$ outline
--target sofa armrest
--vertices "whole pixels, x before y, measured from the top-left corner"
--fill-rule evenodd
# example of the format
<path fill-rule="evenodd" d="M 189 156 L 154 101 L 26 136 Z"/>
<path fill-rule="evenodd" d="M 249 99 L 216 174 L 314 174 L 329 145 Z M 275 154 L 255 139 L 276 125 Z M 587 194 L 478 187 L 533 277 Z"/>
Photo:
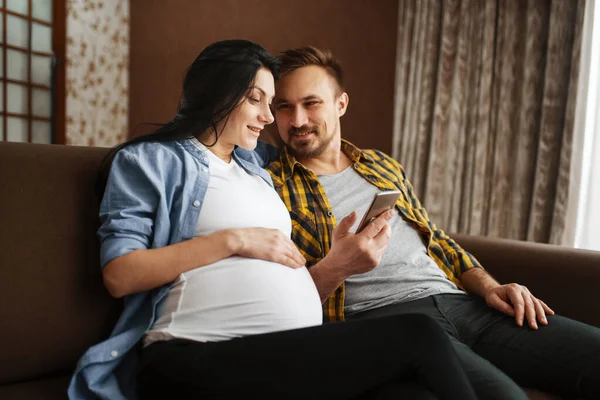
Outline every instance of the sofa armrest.
<path fill-rule="evenodd" d="M 600 252 L 545 244 L 462 234 L 455 234 L 451 236 L 466 250 L 475 256 L 486 270 L 501 283 L 515 282 L 527 286 L 534 295 L 544 301 L 558 314 L 600 327 Z"/>

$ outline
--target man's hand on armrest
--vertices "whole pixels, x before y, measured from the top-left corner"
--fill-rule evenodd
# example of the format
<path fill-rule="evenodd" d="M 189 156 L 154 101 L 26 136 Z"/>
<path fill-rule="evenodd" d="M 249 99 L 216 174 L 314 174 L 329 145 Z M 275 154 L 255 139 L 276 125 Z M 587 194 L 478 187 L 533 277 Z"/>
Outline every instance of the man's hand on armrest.
<path fill-rule="evenodd" d="M 387 223 L 393 215 L 394 211 L 388 211 L 377 218 L 358 234 L 353 233 L 348 230 L 357 222 L 357 213 L 353 212 L 341 221 L 333 232 L 332 246 L 326 257 L 309 269 L 323 303 L 349 276 L 367 272 L 373 269 L 378 265 L 390 239 L 391 231 Z"/>
<path fill-rule="evenodd" d="M 484 270 L 481 268 L 472 268 L 467 271 L 463 272 L 460 278 L 462 284 L 469 293 L 483 297 L 487 305 L 515 318 L 516 322 L 519 326 L 523 326 L 524 319 L 526 318 L 529 326 L 534 330 L 538 330 L 538 322 L 544 325 L 549 324 L 545 314 L 554 315 L 554 311 L 547 306 L 544 302 L 534 297 L 526 287 L 516 283 L 513 283 L 501 285 Z"/>

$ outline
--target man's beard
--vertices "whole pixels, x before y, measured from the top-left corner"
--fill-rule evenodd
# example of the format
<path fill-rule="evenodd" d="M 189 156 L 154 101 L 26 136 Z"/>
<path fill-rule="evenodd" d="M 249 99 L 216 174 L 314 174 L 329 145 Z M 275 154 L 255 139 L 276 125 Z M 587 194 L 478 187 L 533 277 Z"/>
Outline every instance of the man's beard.
<path fill-rule="evenodd" d="M 288 131 L 288 150 L 295 158 L 313 158 L 322 154 L 326 149 L 333 139 L 334 135 L 330 135 L 329 137 L 322 137 L 320 128 L 316 125 L 308 126 L 310 125 L 304 125 L 299 128 L 291 127 Z M 299 133 L 314 133 L 318 144 L 315 148 L 310 147 L 314 141 L 299 143 L 293 140 L 294 136 Z"/>

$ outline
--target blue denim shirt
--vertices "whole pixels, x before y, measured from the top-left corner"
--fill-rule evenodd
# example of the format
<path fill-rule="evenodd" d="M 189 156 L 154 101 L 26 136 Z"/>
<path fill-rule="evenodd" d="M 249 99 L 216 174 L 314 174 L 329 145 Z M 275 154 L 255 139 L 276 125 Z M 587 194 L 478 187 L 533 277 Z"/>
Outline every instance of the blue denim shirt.
<path fill-rule="evenodd" d="M 137 249 L 158 248 L 192 239 L 206 192 L 210 174 L 208 157 L 189 140 L 168 142 L 149 142 L 130 145 L 119 151 L 113 161 L 104 196 L 100 206 L 101 225 L 98 234 L 101 244 L 101 264 L 102 268 L 111 260 Z M 92 347 L 80 358 L 68 389 L 69 399 L 136 399 L 137 344 L 154 322 L 157 315 L 157 305 L 168 292 L 170 284 L 151 291 L 125 296 L 123 312 L 108 339 Z M 248 172 L 259 176 L 272 186 L 271 177 L 261 167 L 276 156 L 277 149 L 260 141 L 256 150 L 251 152 L 237 147 L 232 158 Z"/>

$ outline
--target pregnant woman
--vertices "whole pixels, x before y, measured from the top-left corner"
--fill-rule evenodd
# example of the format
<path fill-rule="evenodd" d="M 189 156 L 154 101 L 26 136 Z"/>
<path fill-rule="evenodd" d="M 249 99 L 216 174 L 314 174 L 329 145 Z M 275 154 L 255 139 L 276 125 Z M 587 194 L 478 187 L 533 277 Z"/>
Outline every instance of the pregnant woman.
<path fill-rule="evenodd" d="M 442 330 L 429 318 L 415 315 L 322 325 L 322 310 L 319 296 L 301 255 L 290 239 L 291 218 L 274 189 L 268 173 L 261 168 L 272 149 L 255 150 L 261 130 L 273 121 L 270 106 L 278 73 L 278 60 L 257 44 L 239 39 L 214 43 L 205 49 L 187 70 L 178 115 L 151 134 L 134 139 L 112 149 L 103 164 L 99 181 L 101 259 L 103 280 L 111 295 L 124 298 L 124 310 L 109 339 L 89 349 L 80 360 L 69 388 L 69 398 L 142 399 L 250 398 L 273 399 L 346 399 L 387 393 L 397 385 L 399 394 L 414 383 L 443 399 L 472 399 L 476 398 Z M 378 217 L 370 234 L 380 233 L 380 240 L 388 240 L 386 216 Z"/>

